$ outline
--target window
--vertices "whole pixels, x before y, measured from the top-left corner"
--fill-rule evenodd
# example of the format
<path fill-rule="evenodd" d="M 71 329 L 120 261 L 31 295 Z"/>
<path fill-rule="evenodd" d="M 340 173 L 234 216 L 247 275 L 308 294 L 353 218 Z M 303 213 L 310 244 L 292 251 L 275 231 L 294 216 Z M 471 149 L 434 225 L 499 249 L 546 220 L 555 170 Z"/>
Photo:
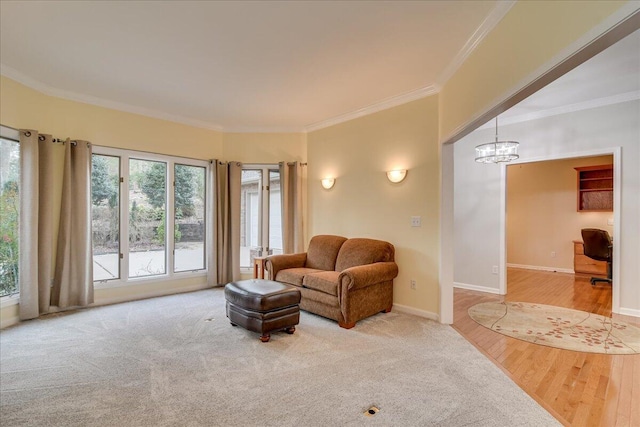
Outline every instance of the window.
<path fill-rule="evenodd" d="M 135 159 L 130 159 L 129 164 L 129 272 L 129 277 L 141 277 L 162 274 L 166 273 L 166 249 L 167 243 L 166 232 L 167 163 L 163 162 Z"/>
<path fill-rule="evenodd" d="M 119 260 L 120 248 L 119 240 L 120 228 L 120 157 L 94 154 L 93 153 L 91 178 L 92 186 L 92 217 L 93 251 L 93 268 L 94 280 L 107 280 L 120 278 Z"/>
<path fill-rule="evenodd" d="M 205 183 L 207 162 L 100 147 L 94 147 L 92 163 L 92 211 L 94 282 L 117 280 L 124 282 L 150 277 L 171 276 L 175 273 L 196 272 L 206 270 L 205 253 Z"/>
<path fill-rule="evenodd" d="M 250 268 L 254 257 L 263 256 L 282 253 L 281 201 L 280 190 L 280 174 L 278 165 L 244 165 L 242 173 L 241 188 L 241 230 L 240 267 L 245 268 Z"/>
<path fill-rule="evenodd" d="M 0 297 L 15 295 L 19 292 L 19 210 L 20 156 L 18 138 L 18 132 L 1 126 L 0 131 Z"/>
<path fill-rule="evenodd" d="M 174 193 L 175 207 L 174 222 L 175 262 L 174 271 L 178 272 L 205 269 L 205 186 L 206 168 L 197 166 L 175 164 L 175 180 Z"/>

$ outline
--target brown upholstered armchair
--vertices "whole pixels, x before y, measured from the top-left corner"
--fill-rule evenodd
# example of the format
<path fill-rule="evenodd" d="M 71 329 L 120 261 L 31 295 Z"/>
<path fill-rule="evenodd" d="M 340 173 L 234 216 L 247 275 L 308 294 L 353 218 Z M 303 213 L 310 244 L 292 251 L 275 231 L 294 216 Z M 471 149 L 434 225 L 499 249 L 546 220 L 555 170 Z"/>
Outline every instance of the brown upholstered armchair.
<path fill-rule="evenodd" d="M 307 253 L 269 256 L 264 263 L 270 279 L 300 287 L 302 298 L 300 305 L 302 309 L 337 321 L 342 328 L 352 328 L 357 321 L 382 311 L 390 312 L 393 302 L 393 280 L 398 274 L 398 267 L 394 260 L 395 250 L 392 244 L 379 240 L 360 238 L 347 239 L 339 236 L 321 235 L 312 238 Z"/>

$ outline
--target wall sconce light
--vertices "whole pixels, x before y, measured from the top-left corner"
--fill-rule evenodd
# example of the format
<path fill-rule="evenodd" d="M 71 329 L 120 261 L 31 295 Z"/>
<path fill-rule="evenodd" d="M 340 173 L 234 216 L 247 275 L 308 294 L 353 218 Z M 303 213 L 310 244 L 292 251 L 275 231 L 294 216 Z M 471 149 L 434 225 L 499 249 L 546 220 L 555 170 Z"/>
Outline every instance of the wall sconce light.
<path fill-rule="evenodd" d="M 399 169 L 397 170 L 392 170 L 387 172 L 387 177 L 391 183 L 398 183 L 404 180 L 405 176 L 406 178 L 407 170 L 405 169 Z"/>
<path fill-rule="evenodd" d="M 335 178 L 325 178 L 321 180 L 322 187 L 327 190 L 332 188 L 334 186 L 335 182 Z"/>

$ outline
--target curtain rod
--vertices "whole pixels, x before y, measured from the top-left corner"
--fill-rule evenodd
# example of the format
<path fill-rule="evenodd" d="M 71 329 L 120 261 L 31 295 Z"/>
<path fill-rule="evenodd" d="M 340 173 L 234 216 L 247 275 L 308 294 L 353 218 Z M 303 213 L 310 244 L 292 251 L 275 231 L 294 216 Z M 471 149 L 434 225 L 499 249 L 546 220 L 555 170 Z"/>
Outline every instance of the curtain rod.
<path fill-rule="evenodd" d="M 280 162 L 276 163 L 245 163 L 242 165 L 249 167 L 249 168 L 254 167 L 259 168 L 275 166 L 276 166 L 283 162 Z M 286 163 L 288 166 L 292 166 L 296 164 L 296 162 L 288 162 Z M 302 166 L 307 166 L 307 162 L 300 162 L 299 164 Z M 219 160 L 220 164 L 226 163 L 225 161 Z"/>
<path fill-rule="evenodd" d="M 52 138 L 52 143 L 60 143 L 65 144 L 66 142 L 66 138 L 65 140 L 58 138 Z M 43 142 L 46 138 L 42 135 L 38 135 L 38 140 Z M 70 140 L 70 143 L 75 146 L 77 145 L 77 141 L 73 140 Z M 32 135 L 30 131 L 26 131 L 24 132 L 27 137 Z"/>
<path fill-rule="evenodd" d="M 24 131 L 26 136 L 30 136 L 31 132 L 27 130 L 28 131 L 25 131 L 21 129 L 17 129 L 10 126 L 2 125 L 1 126 L 5 128 L 10 129 L 19 133 Z M 55 143 L 61 143 L 63 144 L 67 141 L 62 139 L 56 138 L 52 138 L 52 142 Z M 70 142 L 73 146 L 77 145 L 77 141 L 73 140 L 70 140 Z M 38 136 L 39 141 L 44 141 L 44 137 L 41 135 Z"/>
<path fill-rule="evenodd" d="M 162 153 L 142 150 L 138 150 L 111 146 L 107 146 L 95 144 L 92 144 L 93 147 L 96 147 L 108 149 L 121 150 L 136 153 L 148 154 L 162 156 L 172 157 L 184 159 L 189 160 L 193 160 L 201 162 L 207 162 L 211 163 L 211 161 L 206 159 L 190 157 L 171 154 Z"/>
<path fill-rule="evenodd" d="M 66 138 L 65 140 L 58 138 L 52 138 L 51 142 L 54 143 L 62 143 L 62 144 L 66 143 Z M 45 139 L 46 138 L 42 135 L 38 135 L 38 140 L 40 141 L 44 141 Z M 31 132 L 27 130 L 28 131 L 24 131 L 24 132 L 27 137 L 31 136 Z M 70 140 L 70 143 L 75 146 L 77 145 L 77 141 L 73 140 Z M 6 127 L 15 130 L 19 132 L 22 132 L 23 130 L 14 129 L 14 128 L 8 126 L 4 126 Z"/>
<path fill-rule="evenodd" d="M 183 156 L 174 156 L 175 157 L 179 157 L 187 159 L 194 160 L 203 161 L 203 159 L 189 157 Z M 58 138 L 53 138 L 51 142 L 58 143 L 64 143 L 66 141 Z M 13 130 L 19 132 L 21 131 L 21 129 L 17 129 L 10 126 L 2 125 L 5 127 Z M 134 150 L 128 150 L 131 151 L 136 151 L 144 153 L 155 154 L 161 154 L 159 153 L 154 153 L 146 151 Z M 92 144 L 96 147 L 113 148 L 115 147 L 111 147 L 103 146 Z M 302 166 L 306 166 L 308 165 L 307 161 L 299 164 Z M 295 164 L 295 162 L 288 162 L 287 165 L 291 166 Z M 77 145 L 77 142 L 74 140 L 70 141 L 73 145 Z M 208 163 L 212 163 L 211 159 Z M 29 136 L 31 135 L 26 135 Z"/>
<path fill-rule="evenodd" d="M 218 164 L 221 165 L 232 163 L 236 163 L 237 166 L 239 166 L 243 163 L 236 161 L 227 161 L 217 160 Z M 212 159 L 208 161 L 210 162 L 208 163 L 213 164 L 214 160 L 216 160 L 217 159 Z"/>
<path fill-rule="evenodd" d="M 52 141 L 54 143 L 61 143 L 63 144 L 67 141 L 57 138 L 53 138 Z M 74 140 L 70 140 L 70 143 L 75 146 L 77 146 L 77 141 Z"/>

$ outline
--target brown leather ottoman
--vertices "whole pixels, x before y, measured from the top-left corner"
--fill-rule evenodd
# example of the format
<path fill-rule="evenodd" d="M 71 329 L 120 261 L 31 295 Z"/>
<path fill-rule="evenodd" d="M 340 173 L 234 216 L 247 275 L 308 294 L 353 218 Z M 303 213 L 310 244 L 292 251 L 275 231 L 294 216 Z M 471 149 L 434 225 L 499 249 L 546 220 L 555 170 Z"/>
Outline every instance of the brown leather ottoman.
<path fill-rule="evenodd" d="M 248 330 L 260 333 L 262 342 L 269 342 L 271 331 L 284 330 L 290 334 L 294 333 L 295 327 L 299 322 L 299 305 L 301 298 L 300 291 L 295 287 L 278 282 L 260 279 L 251 279 L 232 282 L 225 286 L 226 314 L 233 326 L 241 326 Z"/>

